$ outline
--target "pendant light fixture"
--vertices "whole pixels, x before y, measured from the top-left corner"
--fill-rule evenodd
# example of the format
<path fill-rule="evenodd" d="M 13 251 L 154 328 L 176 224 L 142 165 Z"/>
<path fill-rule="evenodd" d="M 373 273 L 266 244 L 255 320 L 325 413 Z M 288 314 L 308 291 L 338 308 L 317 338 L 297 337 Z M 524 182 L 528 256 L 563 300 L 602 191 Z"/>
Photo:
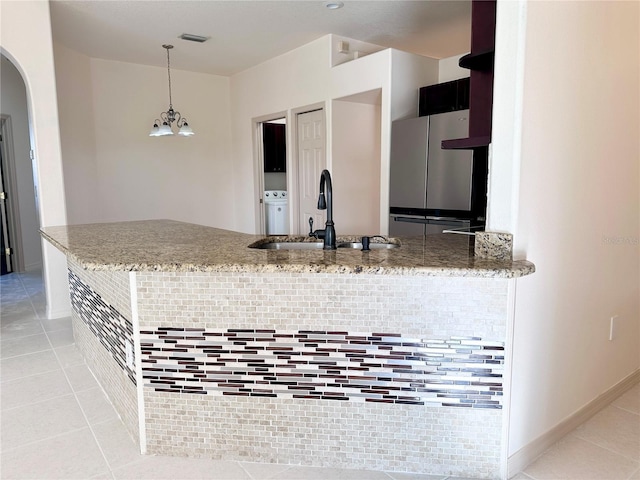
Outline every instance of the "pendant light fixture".
<path fill-rule="evenodd" d="M 175 121 L 178 128 L 179 128 L 178 135 L 187 136 L 191 136 L 195 134 L 184 117 L 181 116 L 180 112 L 174 110 L 172 106 L 171 81 L 170 68 L 170 56 L 169 52 L 173 47 L 173 45 L 162 45 L 162 47 L 166 49 L 167 53 L 168 87 L 169 85 L 169 108 L 167 111 L 160 114 L 160 119 L 155 119 L 154 124 L 149 135 L 150 136 L 166 136 L 173 135 L 172 124 Z"/>

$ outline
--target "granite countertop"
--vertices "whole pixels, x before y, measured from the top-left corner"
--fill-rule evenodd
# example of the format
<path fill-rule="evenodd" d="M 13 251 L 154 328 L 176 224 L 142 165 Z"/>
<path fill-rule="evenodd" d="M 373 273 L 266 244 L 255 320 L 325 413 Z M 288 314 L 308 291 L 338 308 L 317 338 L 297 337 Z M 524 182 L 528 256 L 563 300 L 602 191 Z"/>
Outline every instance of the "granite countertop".
<path fill-rule="evenodd" d="M 150 220 L 126 222 L 48 227 L 40 230 L 43 237 L 87 270 L 129 271 L 280 272 L 350 273 L 514 278 L 532 274 L 536 270 L 531 262 L 478 258 L 473 255 L 473 241 L 465 236 L 447 234 L 413 237 L 400 237 L 390 240 L 401 244 L 400 248 L 372 250 L 368 252 L 346 248 L 333 251 L 315 250 L 268 250 L 248 248 L 251 243 L 263 241 L 264 237 L 169 220 Z M 279 241 L 318 241 L 307 236 L 273 237 Z M 338 234 L 338 241 L 359 241 L 359 237 L 342 237 Z"/>

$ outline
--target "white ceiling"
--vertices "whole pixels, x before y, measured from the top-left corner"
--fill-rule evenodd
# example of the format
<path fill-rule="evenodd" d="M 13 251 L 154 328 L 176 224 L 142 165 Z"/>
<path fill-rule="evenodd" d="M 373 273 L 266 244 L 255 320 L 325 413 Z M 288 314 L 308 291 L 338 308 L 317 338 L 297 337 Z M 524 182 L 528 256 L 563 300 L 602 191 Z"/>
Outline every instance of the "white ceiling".
<path fill-rule="evenodd" d="M 171 66 L 180 69 L 228 76 L 282 54 L 330 33 L 435 58 L 443 58 L 469 52 L 470 41 L 471 5 L 470 0 L 373 0 L 344 0 L 344 8 L 329 11 L 319 0 L 236 0 L 230 1 L 206 0 L 51 0 L 51 12 L 54 41 L 91 57 L 157 66 L 166 66 L 166 53 L 161 44 L 173 44 Z M 182 32 L 211 37 L 207 42 L 200 44 L 177 39 Z"/>

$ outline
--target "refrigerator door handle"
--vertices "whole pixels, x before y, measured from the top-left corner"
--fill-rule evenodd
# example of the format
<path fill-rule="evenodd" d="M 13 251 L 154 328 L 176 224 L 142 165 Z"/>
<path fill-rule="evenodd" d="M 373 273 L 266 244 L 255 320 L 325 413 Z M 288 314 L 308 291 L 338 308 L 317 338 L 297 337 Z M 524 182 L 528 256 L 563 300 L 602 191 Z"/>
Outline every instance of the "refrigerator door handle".
<path fill-rule="evenodd" d="M 460 228 L 464 228 L 468 227 L 470 223 L 469 220 L 465 220 L 449 217 L 427 216 L 415 217 L 411 216 L 391 215 L 394 221 L 411 223 L 426 224 L 443 225 L 456 226 L 460 225 Z"/>
<path fill-rule="evenodd" d="M 457 221 L 459 220 L 454 218 L 448 217 L 428 216 L 425 216 L 427 217 L 423 217 L 427 220 L 444 221 Z"/>
<path fill-rule="evenodd" d="M 399 216 L 393 215 L 394 222 L 395 221 L 414 223 L 420 223 L 427 224 L 431 222 L 436 221 L 450 222 L 457 223 L 461 221 L 457 219 L 449 217 L 427 216 L 414 217 L 410 216 Z"/>
<path fill-rule="evenodd" d="M 415 223 L 424 224 L 428 223 L 428 222 L 425 217 L 421 217 L 417 218 L 418 217 L 398 216 L 393 216 L 393 220 L 396 221 L 400 222 Z"/>

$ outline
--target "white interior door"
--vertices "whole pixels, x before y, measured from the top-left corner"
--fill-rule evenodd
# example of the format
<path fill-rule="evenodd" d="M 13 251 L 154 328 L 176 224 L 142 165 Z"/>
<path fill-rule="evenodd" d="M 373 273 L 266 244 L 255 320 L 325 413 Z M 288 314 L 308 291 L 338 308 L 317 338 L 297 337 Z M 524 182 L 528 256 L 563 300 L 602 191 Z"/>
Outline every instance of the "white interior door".
<path fill-rule="evenodd" d="M 324 228 L 325 220 L 325 212 L 317 209 L 320 175 L 322 170 L 326 168 L 324 110 L 309 111 L 298 115 L 298 194 L 299 216 L 299 234 L 309 234 L 309 217 L 314 219 L 314 230 Z"/>
<path fill-rule="evenodd" d="M 0 274 L 3 275 L 13 272 L 14 268 L 12 264 L 12 254 L 9 229 L 9 223 L 7 207 L 7 199 L 8 199 L 5 187 L 4 172 L 3 150 L 4 150 L 2 134 L 0 132 Z"/>

